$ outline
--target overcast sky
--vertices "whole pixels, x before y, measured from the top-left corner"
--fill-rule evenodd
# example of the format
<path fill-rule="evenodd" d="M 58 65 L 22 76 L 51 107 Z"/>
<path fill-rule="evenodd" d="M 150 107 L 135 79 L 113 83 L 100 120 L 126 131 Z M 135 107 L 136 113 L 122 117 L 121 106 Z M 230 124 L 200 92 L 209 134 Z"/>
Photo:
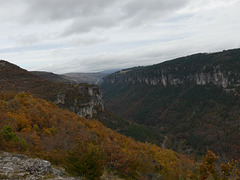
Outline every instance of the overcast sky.
<path fill-rule="evenodd" d="M 43 70 L 57 73 L 76 72 L 93 72 L 109 69 L 116 69 L 142 65 L 149 65 L 158 63 L 178 57 L 200 52 L 213 52 L 240 47 L 240 0 L 0 0 L 0 59 L 7 60 L 29 70 Z"/>

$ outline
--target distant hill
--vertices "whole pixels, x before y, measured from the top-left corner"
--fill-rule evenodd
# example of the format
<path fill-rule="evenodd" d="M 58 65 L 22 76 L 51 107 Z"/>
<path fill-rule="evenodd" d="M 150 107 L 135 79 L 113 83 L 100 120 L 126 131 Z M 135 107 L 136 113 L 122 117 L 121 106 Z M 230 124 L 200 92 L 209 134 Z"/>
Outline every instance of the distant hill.
<path fill-rule="evenodd" d="M 77 83 L 81 83 L 96 84 L 100 84 L 102 82 L 102 78 L 107 75 L 108 75 L 117 71 L 118 70 L 107 70 L 105 71 L 93 73 L 70 73 L 62 74 L 61 77 L 67 80 L 69 80 Z"/>
<path fill-rule="evenodd" d="M 168 137 L 166 144 L 168 148 L 172 148 L 178 152 L 202 154 L 207 147 L 223 157 L 234 158 L 240 157 L 240 140 L 239 136 L 240 122 L 240 96 L 234 96 L 233 89 L 240 90 L 240 49 L 236 49 L 221 52 L 197 54 L 180 58 L 151 66 L 130 68 L 115 73 L 104 77 L 101 87 L 106 108 L 113 112 L 130 120 L 154 128 Z"/>
<path fill-rule="evenodd" d="M 2 60 L 0 62 L 0 76 L 1 86 L 0 92 L 12 91 L 15 92 L 27 92 L 31 93 L 40 98 L 56 103 L 59 107 L 68 109 L 83 117 L 92 117 L 94 113 L 96 113 L 98 109 L 103 109 L 103 105 L 101 97 L 101 93 L 99 87 L 96 85 L 91 85 L 82 83 L 78 84 L 50 81 L 43 78 L 6 61 Z M 59 76 L 49 73 L 41 73 L 50 77 L 49 74 L 55 78 Z"/>
<path fill-rule="evenodd" d="M 67 82 L 71 83 L 72 82 L 73 84 L 73 81 L 69 80 L 66 79 L 61 76 L 62 75 L 55 74 L 51 72 L 39 71 L 32 71 L 30 72 L 46 80 L 53 82 Z"/>
<path fill-rule="evenodd" d="M 65 73 L 67 74 L 62 74 L 61 77 L 70 81 L 72 81 L 76 83 L 82 83 L 97 84 L 101 82 L 103 77 L 109 74 L 103 73 Z"/>
<path fill-rule="evenodd" d="M 93 73 L 71 73 L 59 74 L 55 74 L 51 72 L 39 71 L 34 71 L 30 72 L 46 80 L 53 82 L 57 82 L 76 83 L 82 83 L 95 84 L 99 84 L 102 82 L 102 78 L 107 75 L 113 73 L 117 71 L 118 70 L 107 70 L 105 71 Z"/>

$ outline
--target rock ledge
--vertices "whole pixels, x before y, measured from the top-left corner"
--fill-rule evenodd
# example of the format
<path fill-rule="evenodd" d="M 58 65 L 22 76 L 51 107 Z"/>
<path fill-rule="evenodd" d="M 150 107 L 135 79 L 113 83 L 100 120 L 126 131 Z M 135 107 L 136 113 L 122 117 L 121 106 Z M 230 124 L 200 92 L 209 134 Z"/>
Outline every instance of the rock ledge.
<path fill-rule="evenodd" d="M 51 166 L 51 163 L 45 160 L 28 158 L 27 156 L 20 154 L 13 154 L 5 152 L 0 152 L 0 179 L 10 179 L 15 180 L 19 179 L 34 180 L 46 179 L 61 180 L 75 180 L 75 178 L 63 177 L 65 175 L 65 171 L 62 169 L 60 170 L 55 168 Z"/>

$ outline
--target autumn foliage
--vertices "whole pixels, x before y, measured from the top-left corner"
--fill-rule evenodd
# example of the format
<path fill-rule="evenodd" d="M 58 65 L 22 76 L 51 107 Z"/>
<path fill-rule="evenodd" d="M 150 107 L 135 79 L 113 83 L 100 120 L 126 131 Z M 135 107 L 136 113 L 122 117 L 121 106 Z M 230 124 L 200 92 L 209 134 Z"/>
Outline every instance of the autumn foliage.
<path fill-rule="evenodd" d="M 240 169 L 239 162 L 236 160 L 232 160 L 232 162 L 231 163 L 227 162 L 223 163 L 218 162 L 219 158 L 212 152 L 213 151 L 207 150 L 205 157 L 203 157 L 202 161 L 197 168 L 197 172 L 192 174 L 192 179 L 198 179 L 205 180 L 209 179 L 220 180 L 234 179 L 239 180 L 240 178 Z"/>
<path fill-rule="evenodd" d="M 17 151 L 29 155 L 49 160 L 54 164 L 63 166 L 71 173 L 75 175 L 85 176 L 91 179 L 96 179 L 101 176 L 104 170 L 112 172 L 125 178 L 142 179 L 149 175 L 154 175 L 163 176 L 167 179 L 175 179 L 179 177 L 186 177 L 188 176 L 192 161 L 170 150 L 158 148 L 158 146 L 147 143 L 142 143 L 138 142 L 133 139 L 119 134 L 114 131 L 107 128 L 97 120 L 90 120 L 82 118 L 67 110 L 62 110 L 54 104 L 41 99 L 36 98 L 29 94 L 21 92 L 17 94 L 13 93 L 4 93 L 0 94 L 0 108 L 1 150 L 10 151 Z"/>

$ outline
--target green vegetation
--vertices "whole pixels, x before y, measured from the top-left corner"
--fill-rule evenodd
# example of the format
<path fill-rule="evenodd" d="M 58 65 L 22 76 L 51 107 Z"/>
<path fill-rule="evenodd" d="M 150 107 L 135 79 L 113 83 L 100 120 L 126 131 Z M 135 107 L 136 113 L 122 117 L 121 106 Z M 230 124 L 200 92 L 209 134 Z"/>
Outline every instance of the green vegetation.
<path fill-rule="evenodd" d="M 166 144 L 167 147 L 182 153 L 190 153 L 198 156 L 204 154 L 207 147 L 222 158 L 238 158 L 240 155 L 240 142 L 239 135 L 240 125 L 239 121 L 240 117 L 240 97 L 225 91 L 221 84 L 223 73 L 229 84 L 229 89 L 239 86 L 240 70 L 239 72 L 240 63 L 239 59 L 240 55 L 240 49 L 234 49 L 217 53 L 205 54 L 198 54 L 181 58 L 147 67 L 138 67 L 122 71 L 126 73 L 117 73 L 107 76 L 101 86 L 106 109 L 133 122 L 149 127 L 168 137 Z M 215 78 L 216 84 L 208 83 L 204 85 L 197 85 L 195 79 L 197 73 L 205 73 L 207 79 Z M 150 85 L 149 80 L 156 81 L 162 78 L 162 74 L 168 83 L 164 85 L 160 83 L 154 85 Z M 173 85 L 174 79 L 178 79 L 180 83 Z"/>
<path fill-rule="evenodd" d="M 97 114 L 95 114 L 94 118 L 97 119 L 107 127 L 112 129 L 119 133 L 133 138 L 138 141 L 144 142 L 148 142 L 161 146 L 162 143 L 164 139 L 164 136 L 158 130 L 153 127 L 150 127 L 138 124 L 127 120 L 110 112 L 106 110 L 102 111 L 103 110 L 99 110 Z"/>
<path fill-rule="evenodd" d="M 77 176 L 82 176 L 86 177 L 90 179 L 97 179 L 102 176 L 102 175 L 104 171 L 104 155 L 102 151 L 98 146 L 91 143 L 87 144 L 85 144 L 81 142 L 79 142 L 68 154 L 66 158 L 67 160 L 67 168 L 68 172 Z"/>
<path fill-rule="evenodd" d="M 1 133 L 3 140 L 4 140 L 8 143 L 12 144 L 12 145 L 17 147 L 18 150 L 23 151 L 21 150 L 26 150 L 26 141 L 18 136 L 17 135 L 14 131 L 13 133 L 13 128 L 7 125 L 3 126 L 3 127 L 1 131 Z"/>
<path fill-rule="evenodd" d="M 167 147 L 183 153 L 190 149 L 199 155 L 203 155 L 206 148 L 208 147 L 215 152 L 230 158 L 232 157 L 239 158 L 239 153 L 240 143 L 238 138 L 239 134 L 240 125 L 239 121 L 240 117 L 239 109 L 240 105 L 240 98 L 227 93 L 221 88 L 214 86 L 192 86 L 186 89 L 186 88 L 180 86 L 178 87 L 164 88 L 157 86 L 152 86 L 141 84 L 135 84 L 132 88 L 126 87 L 125 91 L 118 94 L 109 95 L 108 92 L 113 91 L 114 93 L 114 86 L 111 86 L 110 90 L 104 93 L 104 100 L 107 108 L 115 113 L 135 122 L 152 127 L 160 133 L 169 136 Z M 162 139 L 160 141 L 162 144 Z"/>
<path fill-rule="evenodd" d="M 4 139 L 5 140 L 8 142 L 12 140 L 17 141 L 17 136 L 15 132 L 14 134 L 12 127 L 6 125 L 6 126 L 3 127 L 1 133 L 2 131 L 2 136 Z"/>

